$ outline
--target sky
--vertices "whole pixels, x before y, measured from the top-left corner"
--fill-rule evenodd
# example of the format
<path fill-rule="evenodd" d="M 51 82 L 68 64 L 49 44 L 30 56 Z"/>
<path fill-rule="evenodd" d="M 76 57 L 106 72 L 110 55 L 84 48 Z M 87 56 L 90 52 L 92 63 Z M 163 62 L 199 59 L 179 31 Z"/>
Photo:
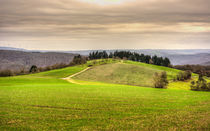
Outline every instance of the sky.
<path fill-rule="evenodd" d="M 123 49 L 205 49 L 210 48 L 210 0 L 0 0 L 0 46 L 22 48 L 34 50 L 72 50 Z"/>

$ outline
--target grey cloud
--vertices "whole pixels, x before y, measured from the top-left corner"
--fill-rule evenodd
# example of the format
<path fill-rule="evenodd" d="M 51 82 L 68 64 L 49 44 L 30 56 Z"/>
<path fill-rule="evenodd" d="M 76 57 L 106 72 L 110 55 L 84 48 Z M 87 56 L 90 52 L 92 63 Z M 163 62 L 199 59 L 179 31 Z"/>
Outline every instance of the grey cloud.
<path fill-rule="evenodd" d="M 48 23 L 66 24 L 91 23 L 103 24 L 108 23 L 117 23 L 148 22 L 160 22 L 164 23 L 171 22 L 187 22 L 191 21 L 196 22 L 209 22 L 210 12 L 208 5 L 210 5 L 210 2 L 202 0 L 188 0 L 182 1 L 176 0 L 172 2 L 167 2 L 167 0 L 157 0 L 157 2 L 146 4 L 148 3 L 135 2 L 137 3 L 120 6 L 112 7 L 107 7 L 100 8 L 96 6 L 79 3 L 72 0 L 60 2 L 58 0 L 48 1 L 45 0 L 41 1 L 33 1 L 29 0 L 25 1 L 21 0 L 10 0 L 6 1 L 0 1 L 0 3 L 3 8 L 0 8 L 0 16 L 4 18 L 1 22 L 1 24 L 11 21 L 12 24 L 31 23 L 41 24 Z"/>
<path fill-rule="evenodd" d="M 194 39 L 190 37 L 196 37 L 194 41 L 198 43 L 205 43 L 210 41 L 206 36 L 202 41 L 201 36 L 205 36 L 210 31 L 208 28 L 210 21 L 210 8 L 209 10 L 210 0 L 150 0 L 144 2 L 137 0 L 134 2 L 127 2 L 126 4 L 111 6 L 101 6 L 79 2 L 79 0 L 4 0 L 0 0 L 0 41 L 8 39 L 8 41 L 13 38 L 18 40 L 30 38 L 41 40 L 45 37 L 50 39 L 55 38 L 62 40 L 70 38 L 75 39 L 95 39 L 95 41 L 88 41 L 89 45 L 92 42 L 98 43 L 99 41 L 107 41 L 107 39 L 114 39 L 114 43 L 118 44 L 122 42 L 117 38 L 124 37 L 124 41 L 141 42 L 148 42 L 150 38 L 140 37 L 151 33 L 152 37 L 159 36 L 158 34 L 163 34 L 167 44 L 169 38 L 173 37 L 173 35 L 177 36 L 177 41 L 175 38 L 173 43 L 180 42 L 184 38 L 180 36 L 189 34 L 188 39 Z M 154 24 L 159 27 L 156 30 L 151 27 L 145 27 L 143 32 L 140 27 L 138 32 L 133 26 L 129 27 L 128 31 L 120 32 L 120 26 L 115 26 L 122 24 L 136 24 L 134 23 L 147 24 Z M 189 29 L 185 29 L 181 27 L 179 32 L 174 28 L 180 23 L 201 23 L 199 27 L 189 26 L 193 28 L 191 33 Z M 199 38 L 195 36 L 195 32 L 200 34 Z M 163 30 L 160 28 L 170 27 Z M 114 28 L 111 31 L 110 28 Z M 203 28 L 206 28 L 206 32 Z M 144 40 L 138 40 L 140 39 L 146 39 Z M 187 41 L 186 39 L 182 41 Z M 77 41 L 79 43 L 83 42 Z M 164 41 L 162 37 L 162 41 Z M 100 42 L 105 43 L 107 42 Z"/>

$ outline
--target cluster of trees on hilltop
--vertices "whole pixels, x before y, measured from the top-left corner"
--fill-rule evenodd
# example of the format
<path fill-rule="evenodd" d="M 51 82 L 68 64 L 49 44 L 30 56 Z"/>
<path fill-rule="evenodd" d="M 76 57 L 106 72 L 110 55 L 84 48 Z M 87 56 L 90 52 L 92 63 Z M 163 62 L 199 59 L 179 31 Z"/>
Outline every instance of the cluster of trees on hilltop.
<path fill-rule="evenodd" d="M 106 58 L 104 59 L 108 58 L 112 58 L 111 55 L 107 55 L 109 54 L 105 51 L 101 51 L 103 52 L 95 51 L 97 52 L 93 52 L 89 53 L 89 59 L 92 59 L 90 60 L 95 59 L 99 59 Z"/>
<path fill-rule="evenodd" d="M 155 56 L 157 55 L 153 56 L 143 54 L 135 53 L 137 52 L 123 51 L 118 51 L 112 52 L 108 54 L 106 51 L 102 51 L 102 52 L 97 51 L 95 52 L 91 52 L 89 55 L 89 59 L 99 59 L 106 58 L 104 59 L 109 58 L 115 58 L 126 59 L 134 61 L 142 62 L 150 64 L 158 65 L 162 66 L 166 66 L 166 67 L 170 66 L 171 62 L 170 61 L 166 56 L 166 58 Z"/>
<path fill-rule="evenodd" d="M 74 65 L 85 64 L 87 62 L 87 58 L 83 56 L 79 55 L 78 56 L 74 56 L 73 61 L 69 63 L 71 64 L 69 65 Z"/>

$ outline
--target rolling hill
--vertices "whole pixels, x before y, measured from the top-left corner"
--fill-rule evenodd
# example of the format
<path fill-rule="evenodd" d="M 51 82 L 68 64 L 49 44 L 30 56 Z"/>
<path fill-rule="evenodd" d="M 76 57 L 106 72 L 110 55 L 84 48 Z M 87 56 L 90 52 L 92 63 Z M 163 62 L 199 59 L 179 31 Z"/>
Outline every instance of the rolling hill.
<path fill-rule="evenodd" d="M 210 65 L 210 61 L 203 63 L 202 65 L 210 66 L 208 65 Z"/>
<path fill-rule="evenodd" d="M 134 76 L 130 73 L 136 73 L 140 75 L 145 72 L 142 70 L 151 71 L 167 71 L 168 74 L 173 76 L 178 71 L 170 68 L 156 66 L 128 61 L 123 62 L 116 60 L 99 60 L 97 61 L 90 61 L 86 64 L 34 74 L 20 76 L 0 78 L 0 130 L 155 130 L 208 130 L 210 127 L 210 92 L 200 92 L 190 91 L 189 88 L 188 82 L 178 83 L 171 83 L 167 89 L 159 89 L 136 86 L 115 84 L 111 84 L 103 82 L 93 82 L 77 80 L 75 76 L 74 80 L 79 84 L 71 83 L 61 78 L 64 78 L 73 75 L 86 69 L 89 65 L 93 65 L 91 70 L 98 70 L 100 71 L 97 75 L 104 69 L 104 74 L 107 68 L 110 69 L 111 67 L 116 68 L 120 76 L 123 73 L 129 74 L 129 76 Z M 91 74 L 90 69 L 77 76 L 79 76 L 85 73 Z M 176 86 L 185 86 L 185 90 L 175 87 Z M 131 71 L 122 71 L 122 69 L 131 69 Z M 118 74 L 114 70 L 112 74 Z M 133 71 L 134 66 L 137 70 Z"/>
<path fill-rule="evenodd" d="M 154 55 L 165 57 L 168 57 L 173 65 L 181 65 L 192 64 L 196 64 L 207 65 L 210 60 L 210 49 L 184 49 L 180 50 L 160 49 L 135 49 L 137 50 L 131 49 L 123 50 L 125 51 L 129 51 L 134 52 L 141 53 L 153 56 Z M 45 62 L 42 60 L 44 59 L 40 57 L 41 55 L 46 54 L 50 53 L 50 56 L 51 54 L 53 58 L 56 54 L 59 56 L 63 55 L 63 57 L 68 57 L 72 55 L 76 54 L 80 54 L 86 56 L 88 56 L 90 52 L 97 51 L 95 50 L 91 50 L 71 51 L 56 51 L 36 50 L 28 50 L 19 48 L 1 47 L 0 48 L 0 52 L 5 51 L 9 51 L 13 57 L 15 53 L 12 53 L 12 51 L 17 52 L 21 51 L 22 52 L 25 52 L 26 55 L 31 56 L 31 55 L 37 58 L 40 58 L 40 61 Z M 23 61 L 19 59 L 22 59 L 17 56 L 23 57 L 27 57 L 28 56 L 23 55 L 24 53 L 20 56 L 21 55 L 17 55 L 16 58 L 18 58 L 17 61 L 15 59 L 11 59 L 10 53 L 4 53 L 8 55 L 9 55 L 6 60 L 3 61 L 3 64 L 0 64 L 1 67 L 3 65 L 5 68 L 6 66 L 4 65 L 7 65 L 12 68 L 15 68 L 14 64 L 15 62 L 18 63 L 18 69 L 23 65 L 27 64 Z M 61 60 L 52 59 L 48 54 L 46 58 L 50 60 L 46 62 L 51 62 L 55 60 L 57 62 L 67 62 L 61 57 L 58 58 Z M 39 52 L 39 56 L 32 54 L 33 52 Z M 108 53 L 116 51 L 114 50 L 107 50 Z M 2 54 L 1 52 L 0 56 L 0 58 Z M 30 59 L 32 58 L 30 57 L 29 57 Z M 19 68 L 19 65 L 22 65 L 20 66 Z M 52 53 L 53 51 L 53 55 Z"/>
<path fill-rule="evenodd" d="M 66 53 L 47 52 L 27 52 L 23 51 L 7 50 L 0 50 L 0 70 L 8 69 L 13 70 L 20 70 L 22 69 L 29 70 L 29 68 L 33 65 L 35 65 L 39 67 L 43 67 L 50 66 L 56 64 L 64 63 L 66 64 L 70 63 L 70 62 L 76 54 Z"/>
<path fill-rule="evenodd" d="M 189 54 L 185 55 L 187 54 L 183 55 L 185 54 L 177 55 L 168 55 L 168 57 L 174 65 L 187 65 L 187 64 L 191 65 L 195 65 L 199 64 L 201 65 L 205 65 L 205 63 L 210 61 L 210 53 L 202 53 L 198 54 Z"/>
<path fill-rule="evenodd" d="M 161 67 L 161 68 L 158 66 L 141 63 L 139 62 L 126 61 L 124 62 L 117 63 L 111 64 L 107 64 L 99 66 L 89 69 L 89 70 L 74 77 L 72 77 L 79 80 L 90 81 L 96 81 L 109 83 L 118 84 L 132 85 L 148 87 L 152 87 L 153 83 L 152 84 L 153 78 L 153 76 L 155 72 L 167 71 L 169 80 L 173 79 L 179 71 L 174 69 L 170 69 L 170 71 L 165 67 Z"/>
<path fill-rule="evenodd" d="M 158 49 L 138 49 L 134 50 L 130 49 L 128 49 L 124 51 L 128 51 L 135 52 L 142 54 L 141 53 L 153 56 L 154 55 L 165 57 L 168 57 L 173 65 L 178 65 L 195 64 L 199 64 L 203 65 L 205 62 L 209 62 L 210 60 L 210 49 L 188 49 L 176 50 Z M 84 55 L 88 55 L 93 50 L 88 50 L 86 51 L 68 51 L 71 53 L 76 53 Z M 116 50 L 107 50 L 107 52 L 113 52 Z M 96 51 L 95 49 L 94 51 Z"/>

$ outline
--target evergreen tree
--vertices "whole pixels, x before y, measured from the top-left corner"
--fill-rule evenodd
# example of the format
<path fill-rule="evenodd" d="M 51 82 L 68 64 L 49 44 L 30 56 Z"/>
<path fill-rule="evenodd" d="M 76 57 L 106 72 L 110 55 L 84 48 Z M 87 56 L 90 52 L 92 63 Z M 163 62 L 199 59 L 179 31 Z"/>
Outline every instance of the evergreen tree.
<path fill-rule="evenodd" d="M 149 55 L 139 54 L 135 52 L 125 51 L 115 51 L 113 54 L 112 52 L 108 55 L 106 51 L 102 51 L 102 52 L 97 51 L 95 52 L 89 53 L 89 59 L 95 59 L 110 58 L 114 58 L 127 59 L 129 60 L 141 62 L 151 64 L 162 66 L 166 66 L 167 68 L 170 64 L 170 60 L 167 58 L 157 57 L 156 55 L 152 57 Z"/>
<path fill-rule="evenodd" d="M 31 73 L 39 72 L 38 71 L 38 69 L 36 65 L 32 65 L 29 71 Z"/>
<path fill-rule="evenodd" d="M 112 51 L 109 55 L 109 58 L 113 58 L 113 54 Z"/>

